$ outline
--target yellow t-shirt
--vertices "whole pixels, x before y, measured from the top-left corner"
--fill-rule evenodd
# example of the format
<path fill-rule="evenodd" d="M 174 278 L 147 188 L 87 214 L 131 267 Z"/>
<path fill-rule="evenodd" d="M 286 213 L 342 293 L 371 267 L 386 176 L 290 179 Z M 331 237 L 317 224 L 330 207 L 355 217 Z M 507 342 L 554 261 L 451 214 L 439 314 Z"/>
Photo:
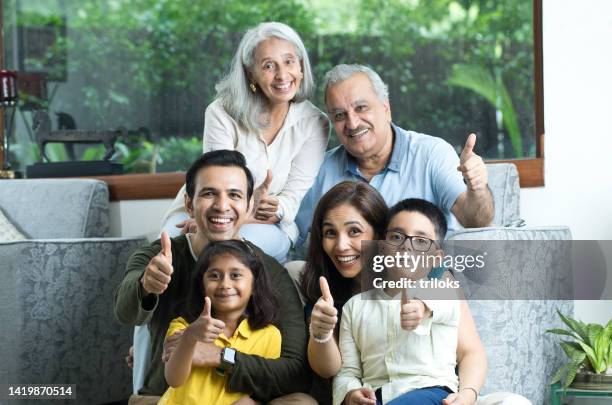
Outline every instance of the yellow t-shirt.
<path fill-rule="evenodd" d="M 192 367 L 191 374 L 183 385 L 177 388 L 169 387 L 159 401 L 158 405 L 192 405 L 207 404 L 229 405 L 249 393 L 227 392 L 226 387 L 227 376 L 221 376 L 216 373 L 215 368 L 207 367 Z M 256 330 L 252 330 L 249 325 L 247 319 L 243 319 L 238 326 L 232 337 L 228 338 L 222 334 L 215 340 L 214 344 L 220 347 L 231 347 L 242 353 L 253 354 L 272 359 L 280 357 L 281 348 L 281 335 L 279 329 L 272 325 Z M 189 325 L 184 318 L 180 317 L 173 320 L 170 325 L 166 336 L 170 336 L 179 330 L 185 329 Z"/>

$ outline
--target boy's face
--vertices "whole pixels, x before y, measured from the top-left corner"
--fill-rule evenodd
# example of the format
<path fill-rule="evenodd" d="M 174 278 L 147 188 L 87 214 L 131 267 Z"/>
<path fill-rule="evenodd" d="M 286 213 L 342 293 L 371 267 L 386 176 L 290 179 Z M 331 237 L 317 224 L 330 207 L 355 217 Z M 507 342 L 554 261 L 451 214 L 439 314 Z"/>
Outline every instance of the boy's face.
<path fill-rule="evenodd" d="M 443 254 L 436 242 L 437 237 L 434 225 L 429 218 L 419 212 L 411 211 L 401 211 L 392 217 L 386 231 L 396 231 L 407 236 L 420 237 L 427 243 L 426 239 L 433 241 L 426 252 L 414 250 L 408 238 L 402 245 L 394 248 L 394 251 L 402 254 L 406 251 L 412 255 L 435 256 Z M 432 267 L 431 265 L 424 265 L 429 261 L 420 261 L 420 265 L 415 268 L 410 268 L 410 274 L 400 274 L 413 280 L 427 277 Z M 394 278 L 401 275 L 395 274 L 389 275 Z M 413 239 L 413 243 L 419 243 L 417 239 Z"/>
<path fill-rule="evenodd" d="M 247 216 L 249 205 L 247 198 L 247 181 L 244 169 L 237 167 L 210 166 L 201 169 L 196 175 L 195 190 L 193 200 L 186 197 L 185 205 L 190 216 L 195 219 L 198 230 L 196 237 L 209 241 L 227 240 L 236 238 L 240 227 Z"/>

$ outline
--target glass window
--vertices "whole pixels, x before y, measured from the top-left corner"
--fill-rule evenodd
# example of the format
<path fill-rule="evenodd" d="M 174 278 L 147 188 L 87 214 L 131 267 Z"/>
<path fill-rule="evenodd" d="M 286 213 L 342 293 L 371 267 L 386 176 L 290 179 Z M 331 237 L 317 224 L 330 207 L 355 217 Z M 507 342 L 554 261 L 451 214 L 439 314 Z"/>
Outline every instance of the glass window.
<path fill-rule="evenodd" d="M 31 128 L 34 109 L 48 110 L 54 129 L 111 130 L 126 127 L 127 135 L 119 139 L 114 159 L 123 162 L 126 172 L 157 172 L 183 170 L 202 150 L 203 111 L 215 96 L 214 85 L 226 70 L 243 31 L 266 19 L 286 22 L 302 35 L 308 49 L 318 85 L 326 71 L 337 63 L 370 64 L 389 85 L 393 119 L 401 127 L 445 138 L 460 152 L 468 130 L 480 133 L 476 151 L 488 159 L 535 157 L 534 76 L 532 2 L 524 0 L 386 0 L 277 0 L 255 1 L 231 0 L 219 2 L 184 0 L 5 0 L 3 14 L 5 68 L 19 71 L 20 101 L 10 129 L 11 163 L 21 170 L 41 157 Z M 51 160 L 100 159 L 104 153 L 103 146 L 81 146 L 72 150 L 58 144 L 46 147 Z M 320 85 L 314 103 L 323 107 Z M 330 147 L 338 144 L 333 138 Z"/>

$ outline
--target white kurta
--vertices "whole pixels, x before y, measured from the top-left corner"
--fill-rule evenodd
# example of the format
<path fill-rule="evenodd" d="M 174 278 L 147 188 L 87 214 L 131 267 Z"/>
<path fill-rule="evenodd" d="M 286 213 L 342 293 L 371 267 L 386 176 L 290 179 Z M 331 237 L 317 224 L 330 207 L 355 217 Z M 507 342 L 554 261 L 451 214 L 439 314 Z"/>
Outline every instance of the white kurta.
<path fill-rule="evenodd" d="M 433 386 L 446 386 L 455 392 L 458 387 L 458 378 L 455 373 L 458 332 L 460 312 L 460 301 L 424 301 L 433 312 L 433 316 L 422 323 L 418 331 L 406 331 L 400 327 L 400 299 L 389 299 L 383 291 L 375 289 L 352 297 L 343 307 L 340 329 L 339 342 L 342 359 L 342 368 L 334 379 L 333 388 L 333 405 L 340 405 L 348 392 L 354 389 L 365 387 L 375 390 L 382 386 L 382 398 L 384 404 L 404 393 L 415 389 Z"/>
<path fill-rule="evenodd" d="M 294 243 L 297 238 L 298 232 L 294 220 L 303 197 L 312 184 L 323 160 L 329 134 L 329 123 L 326 115 L 308 101 L 291 104 L 284 122 L 273 142 L 269 145 L 258 134 L 250 133 L 236 122 L 225 110 L 219 100 L 215 100 L 206 108 L 204 125 L 203 152 L 222 149 L 237 150 L 243 154 L 254 177 L 256 187 L 263 183 L 268 169 L 272 170 L 273 177 L 269 191 L 279 199 L 279 209 L 277 214 L 281 219 L 280 226 Z M 176 213 L 185 212 L 184 203 L 185 186 L 183 186 L 164 217 L 163 222 Z"/>

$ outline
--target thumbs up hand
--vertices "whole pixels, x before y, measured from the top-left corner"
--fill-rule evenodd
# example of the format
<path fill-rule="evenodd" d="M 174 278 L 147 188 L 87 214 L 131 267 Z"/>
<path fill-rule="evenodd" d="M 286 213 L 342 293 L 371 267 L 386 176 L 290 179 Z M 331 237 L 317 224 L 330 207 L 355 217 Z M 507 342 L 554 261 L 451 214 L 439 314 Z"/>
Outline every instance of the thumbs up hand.
<path fill-rule="evenodd" d="M 204 309 L 198 319 L 189 325 L 186 332 L 190 334 L 195 340 L 205 343 L 213 343 L 223 331 L 225 325 L 223 321 L 213 318 L 211 314 L 211 302 L 209 297 L 205 297 Z"/>
<path fill-rule="evenodd" d="M 422 301 L 418 299 L 409 299 L 407 289 L 403 289 L 402 292 L 401 308 L 400 313 L 400 320 L 401 328 L 408 331 L 415 330 L 421 323 L 423 319 L 431 315 L 431 313 Z"/>
<path fill-rule="evenodd" d="M 318 340 L 323 340 L 333 332 L 338 320 L 337 313 L 337 309 L 333 306 L 334 302 L 327 281 L 325 277 L 320 277 L 319 280 L 322 295 L 315 304 L 311 315 L 310 326 L 311 335 Z"/>
<path fill-rule="evenodd" d="M 281 221 L 276 214 L 279 202 L 277 197 L 269 195 L 269 190 L 272 180 L 272 171 L 267 169 L 267 174 L 264 181 L 253 193 L 254 197 L 253 216 L 256 221 L 267 223 L 275 223 Z"/>
<path fill-rule="evenodd" d="M 161 294 L 166 290 L 171 280 L 171 276 L 173 272 L 171 242 L 168 234 L 164 231 L 161 236 L 161 244 L 162 248 L 160 252 L 150 260 L 140 281 L 143 288 L 146 294 Z"/>
<path fill-rule="evenodd" d="M 487 170 L 484 162 L 481 157 L 474 153 L 473 149 L 476 142 L 476 134 L 471 133 L 467 139 L 464 147 L 460 155 L 460 164 L 457 169 L 462 173 L 464 180 L 470 191 L 478 191 L 486 189 L 488 181 Z"/>

